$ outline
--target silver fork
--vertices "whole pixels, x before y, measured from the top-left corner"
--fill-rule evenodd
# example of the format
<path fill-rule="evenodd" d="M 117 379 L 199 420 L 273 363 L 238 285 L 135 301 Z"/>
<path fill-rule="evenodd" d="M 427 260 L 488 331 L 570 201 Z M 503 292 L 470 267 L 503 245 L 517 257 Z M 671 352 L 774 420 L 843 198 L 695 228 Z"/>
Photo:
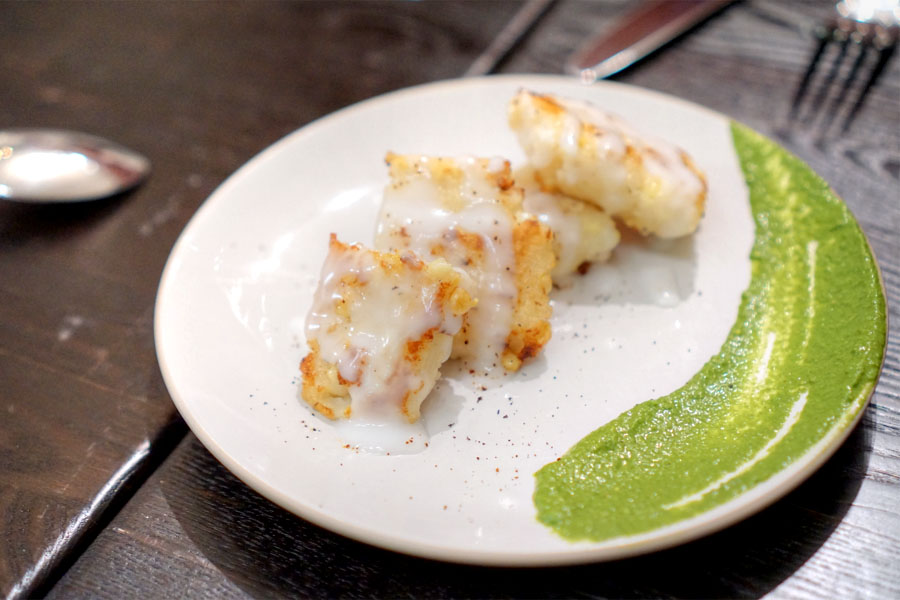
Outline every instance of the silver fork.
<path fill-rule="evenodd" d="M 835 121 L 850 92 L 855 90 L 855 99 L 846 107 L 841 132 L 847 132 L 862 106 L 869 92 L 877 82 L 896 49 L 900 35 L 900 0 L 841 0 L 835 7 L 835 16 L 815 29 L 815 36 L 818 41 L 807 69 L 795 93 L 790 114 L 790 121 L 810 125 L 818 115 L 826 120 L 820 132 L 823 136 Z M 820 64 L 830 59 L 831 65 L 824 74 L 817 72 Z M 820 111 L 830 95 L 830 102 L 825 112 Z M 868 71 L 864 82 L 858 83 L 861 74 Z M 813 95 L 811 88 L 817 88 Z"/>

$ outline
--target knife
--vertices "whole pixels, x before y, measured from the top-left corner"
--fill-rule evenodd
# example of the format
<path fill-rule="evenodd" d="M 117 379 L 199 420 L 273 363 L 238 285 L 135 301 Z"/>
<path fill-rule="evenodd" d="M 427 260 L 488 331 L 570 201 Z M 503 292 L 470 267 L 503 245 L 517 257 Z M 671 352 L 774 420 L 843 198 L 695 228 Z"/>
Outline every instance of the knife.
<path fill-rule="evenodd" d="M 608 31 L 591 39 L 570 56 L 565 65 L 566 73 L 580 76 L 586 84 L 615 74 L 655 51 L 722 9 L 735 0 L 648 0 L 627 14 Z"/>

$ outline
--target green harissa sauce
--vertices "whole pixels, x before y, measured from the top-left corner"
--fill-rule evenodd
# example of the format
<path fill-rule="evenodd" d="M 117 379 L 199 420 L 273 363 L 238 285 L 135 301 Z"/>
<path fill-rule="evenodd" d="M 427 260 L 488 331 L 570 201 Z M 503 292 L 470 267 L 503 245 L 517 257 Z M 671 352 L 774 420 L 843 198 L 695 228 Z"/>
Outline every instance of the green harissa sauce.
<path fill-rule="evenodd" d="M 697 515 L 740 495 L 791 464 L 835 428 L 846 428 L 864 407 L 878 376 L 885 343 L 885 303 L 877 267 L 865 238 L 845 205 L 809 167 L 773 142 L 741 125 L 732 124 L 733 140 L 749 190 L 751 208 L 755 223 L 755 239 L 751 254 L 751 282 L 742 297 L 736 322 L 718 354 L 681 388 L 667 396 L 642 403 L 582 439 L 561 458 L 537 471 L 534 498 L 538 520 L 568 540 L 601 540 L 646 532 Z"/>

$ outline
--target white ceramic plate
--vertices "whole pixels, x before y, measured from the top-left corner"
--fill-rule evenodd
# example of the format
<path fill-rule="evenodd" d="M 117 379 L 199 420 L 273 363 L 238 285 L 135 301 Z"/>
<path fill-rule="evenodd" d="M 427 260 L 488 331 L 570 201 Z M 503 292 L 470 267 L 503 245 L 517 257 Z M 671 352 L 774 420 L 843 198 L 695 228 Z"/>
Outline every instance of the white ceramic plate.
<path fill-rule="evenodd" d="M 667 394 L 683 385 L 719 349 L 735 319 L 742 291 L 748 284 L 753 227 L 746 188 L 733 148 L 728 119 L 705 109 L 652 92 L 611 83 L 584 86 L 572 79 L 548 76 L 504 76 L 429 84 L 371 99 L 314 122 L 270 147 L 227 180 L 197 212 L 174 247 L 160 284 L 155 323 L 158 355 L 165 381 L 180 412 L 203 444 L 237 476 L 272 501 L 321 526 L 372 544 L 425 557 L 482 564 L 543 565 L 610 559 L 670 545 L 722 528 L 781 496 L 819 465 L 840 439 L 833 437 L 757 488 L 700 516 L 641 535 L 595 543 L 566 541 L 535 520 L 533 473 L 562 454 L 585 435 L 643 400 Z M 519 87 L 588 100 L 631 121 L 633 126 L 682 145 L 709 176 L 708 208 L 697 235 L 680 242 L 620 245 L 611 264 L 593 270 L 576 288 L 554 295 L 553 338 L 539 359 L 484 391 L 451 369 L 423 406 L 430 445 L 418 454 L 386 456 L 352 451 L 332 423 L 317 416 L 299 399 L 299 363 L 306 351 L 303 325 L 331 231 L 344 241 L 371 244 L 381 191 L 387 180 L 384 152 L 501 155 L 520 165 L 524 158 L 506 124 L 506 104 Z"/>

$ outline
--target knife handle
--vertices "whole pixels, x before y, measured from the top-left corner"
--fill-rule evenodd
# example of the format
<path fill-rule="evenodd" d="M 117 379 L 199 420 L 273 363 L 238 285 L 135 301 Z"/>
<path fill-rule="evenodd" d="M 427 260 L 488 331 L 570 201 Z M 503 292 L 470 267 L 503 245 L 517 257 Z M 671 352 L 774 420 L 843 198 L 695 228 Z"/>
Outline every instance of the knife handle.
<path fill-rule="evenodd" d="M 647 0 L 634 10 L 628 13 L 608 31 L 591 39 L 570 56 L 565 66 L 566 73 L 581 76 L 584 81 L 591 81 L 612 75 L 663 46 L 732 2 L 734 0 Z"/>

